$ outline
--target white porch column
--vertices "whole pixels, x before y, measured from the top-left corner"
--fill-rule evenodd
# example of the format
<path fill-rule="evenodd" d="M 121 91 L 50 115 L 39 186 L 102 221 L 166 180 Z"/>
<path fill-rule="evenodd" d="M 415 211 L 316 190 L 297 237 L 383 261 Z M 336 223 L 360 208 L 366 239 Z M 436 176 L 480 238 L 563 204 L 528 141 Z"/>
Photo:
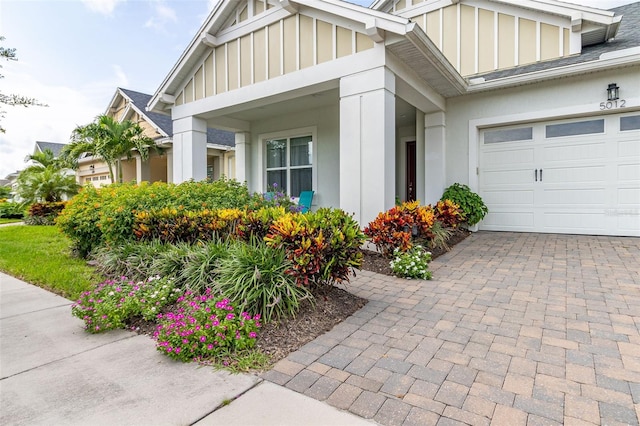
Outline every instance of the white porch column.
<path fill-rule="evenodd" d="M 149 182 L 151 173 L 150 166 L 150 157 L 144 162 L 139 155 L 135 157 L 136 165 L 136 182 L 139 183 L 145 181 Z"/>
<path fill-rule="evenodd" d="M 250 157 L 250 133 L 246 132 L 235 133 L 235 179 L 239 182 L 245 182 L 249 183 Z"/>
<path fill-rule="evenodd" d="M 422 111 L 416 109 L 416 124 L 415 122 L 416 130 L 416 199 L 421 201 L 422 205 L 429 204 L 425 202 L 426 197 L 425 188 L 425 138 L 424 115 Z"/>
<path fill-rule="evenodd" d="M 446 177 L 445 172 L 445 114 L 443 111 L 425 115 L 425 199 L 423 204 L 435 204 L 440 198 L 445 188 L 445 181 Z"/>
<path fill-rule="evenodd" d="M 172 183 L 174 182 L 173 177 L 173 150 L 170 150 L 166 152 L 167 162 L 166 166 L 167 168 L 167 181 L 168 183 Z"/>
<path fill-rule="evenodd" d="M 395 199 L 395 75 L 385 67 L 381 67 L 345 77 L 340 79 L 340 207 L 347 212 L 355 214 L 355 218 L 363 228 L 380 213 L 392 207 Z"/>
<path fill-rule="evenodd" d="M 207 125 L 205 120 L 193 116 L 181 119 L 173 120 L 173 183 L 181 183 L 191 179 L 198 181 L 206 179 L 207 154 L 206 139 Z"/>

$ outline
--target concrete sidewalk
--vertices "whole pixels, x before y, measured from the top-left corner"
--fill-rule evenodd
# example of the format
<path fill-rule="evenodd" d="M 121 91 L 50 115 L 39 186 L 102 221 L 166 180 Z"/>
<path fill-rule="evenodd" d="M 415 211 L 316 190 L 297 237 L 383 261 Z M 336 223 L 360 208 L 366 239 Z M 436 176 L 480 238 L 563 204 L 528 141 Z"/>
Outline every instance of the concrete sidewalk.
<path fill-rule="evenodd" d="M 84 332 L 82 321 L 71 316 L 70 309 L 72 302 L 49 292 L 0 273 L 0 425 L 66 424 L 171 425 L 200 424 L 250 425 L 325 424 L 362 425 L 370 422 L 303 395 L 248 374 L 231 374 L 196 365 L 176 362 L 157 352 L 153 341 L 148 337 L 125 331 L 116 331 L 95 335 Z"/>

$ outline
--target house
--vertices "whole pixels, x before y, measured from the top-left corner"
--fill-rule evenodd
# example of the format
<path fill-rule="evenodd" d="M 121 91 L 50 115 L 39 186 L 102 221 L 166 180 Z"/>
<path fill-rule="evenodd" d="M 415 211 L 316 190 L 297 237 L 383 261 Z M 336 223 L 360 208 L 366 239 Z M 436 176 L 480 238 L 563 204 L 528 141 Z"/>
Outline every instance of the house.
<path fill-rule="evenodd" d="M 45 150 L 50 150 L 57 159 L 62 149 L 64 148 L 65 144 L 60 143 L 37 141 L 35 143 L 33 154 L 44 153 Z"/>
<path fill-rule="evenodd" d="M 206 127 L 214 127 L 235 132 L 236 178 L 247 182 L 252 191 L 263 191 L 274 182 L 294 196 L 303 190 L 316 190 L 315 205 L 339 207 L 353 213 L 362 226 L 393 205 L 396 198 L 434 203 L 448 185 L 459 181 L 481 195 L 491 210 L 479 229 L 515 231 L 640 236 L 640 2 L 607 11 L 551 0 L 377 0 L 369 9 L 338 0 L 220 0 L 148 103 L 148 110 L 171 113 L 174 132 L 174 181 L 206 178 Z"/>
<path fill-rule="evenodd" d="M 146 161 L 142 160 L 138 153 L 133 153 L 132 158 L 122 162 L 123 181 L 173 182 L 173 148 L 172 144 L 173 124 L 170 115 L 146 110 L 146 106 L 150 99 L 150 95 L 123 88 L 117 88 L 115 93 L 104 114 L 121 121 L 129 120 L 140 125 L 144 131 L 144 135 L 153 139 L 160 150 L 158 152 L 150 151 L 149 157 Z M 219 179 L 223 175 L 230 177 L 234 176 L 235 161 L 234 154 L 234 137 L 232 133 L 211 128 L 207 128 L 207 151 L 202 158 L 206 158 L 206 177 L 213 180 Z M 76 173 L 78 182 L 84 184 L 90 181 L 95 187 L 111 183 L 107 164 L 95 157 L 87 156 L 78 161 L 78 169 Z"/>

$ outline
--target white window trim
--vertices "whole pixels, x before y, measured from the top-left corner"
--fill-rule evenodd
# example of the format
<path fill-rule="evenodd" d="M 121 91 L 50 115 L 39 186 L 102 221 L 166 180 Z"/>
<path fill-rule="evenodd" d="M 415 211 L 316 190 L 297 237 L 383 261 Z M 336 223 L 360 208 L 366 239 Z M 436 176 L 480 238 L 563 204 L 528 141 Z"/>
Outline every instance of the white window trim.
<path fill-rule="evenodd" d="M 312 190 L 317 193 L 317 169 L 318 165 L 317 160 L 318 145 L 317 132 L 317 127 L 314 126 L 308 127 L 286 130 L 278 132 L 267 133 L 258 135 L 259 145 L 260 143 L 259 156 L 259 163 L 261 166 L 261 171 L 259 178 L 258 186 L 261 192 L 265 190 L 267 181 L 266 144 L 267 140 L 301 137 L 311 135 L 312 141 Z M 293 197 L 296 197 L 300 194 L 288 194 Z"/>

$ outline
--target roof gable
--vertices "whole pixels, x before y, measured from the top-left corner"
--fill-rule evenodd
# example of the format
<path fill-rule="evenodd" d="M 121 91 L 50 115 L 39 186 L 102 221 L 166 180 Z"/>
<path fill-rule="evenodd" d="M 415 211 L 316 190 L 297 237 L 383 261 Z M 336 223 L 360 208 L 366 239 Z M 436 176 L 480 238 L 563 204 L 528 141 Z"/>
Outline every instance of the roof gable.
<path fill-rule="evenodd" d="M 38 152 L 43 152 L 48 149 L 52 151 L 54 155 L 54 157 L 58 157 L 62 149 L 64 148 L 65 144 L 59 143 L 36 141 L 35 144 L 34 154 Z"/>
<path fill-rule="evenodd" d="M 241 22 L 234 21 L 246 1 L 223 0 L 218 2 L 196 35 L 151 100 L 149 107 L 161 110 L 160 103 L 171 104 L 192 101 L 191 93 L 194 89 L 196 101 L 201 88 L 188 86 L 188 82 L 205 61 L 214 60 L 224 60 L 234 62 L 242 48 L 249 49 L 253 34 L 273 30 L 273 36 L 280 36 L 283 43 L 290 42 L 292 35 L 280 35 L 286 28 L 276 30 L 273 25 L 281 21 L 296 31 L 298 17 L 309 18 L 327 25 L 339 27 L 339 31 L 345 30 L 354 35 L 356 45 L 383 41 L 384 33 L 404 35 L 411 23 L 408 19 L 379 12 L 339 0 L 307 0 L 271 2 L 272 7 Z M 231 76 L 231 82 L 224 82 L 225 86 L 224 91 L 244 84 L 235 80 L 239 70 L 233 69 L 224 71 Z M 186 88 L 184 100 L 175 96 Z M 217 88 L 205 96 L 216 94 L 220 92 Z M 318 35 L 318 40 L 327 40 L 326 36 Z M 201 74 L 192 85 L 199 84 Z M 355 52 L 361 51 L 359 46 L 355 46 Z M 304 65 L 296 65 L 296 69 L 304 68 Z M 254 61 L 255 57 L 246 60 Z M 303 52 L 315 50 L 311 48 Z M 290 70 L 284 70 L 283 74 Z"/>

